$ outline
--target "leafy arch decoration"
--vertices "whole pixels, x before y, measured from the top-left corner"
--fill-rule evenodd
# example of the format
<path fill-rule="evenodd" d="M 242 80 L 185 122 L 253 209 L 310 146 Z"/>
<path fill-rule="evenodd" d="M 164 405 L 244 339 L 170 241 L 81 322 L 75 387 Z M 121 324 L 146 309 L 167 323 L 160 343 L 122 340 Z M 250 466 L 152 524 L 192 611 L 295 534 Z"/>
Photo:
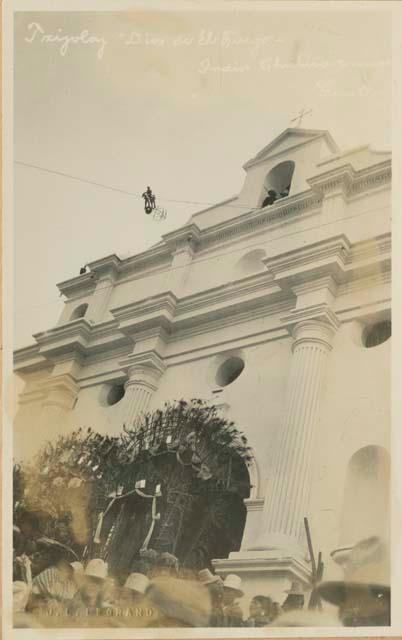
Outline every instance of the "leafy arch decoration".
<path fill-rule="evenodd" d="M 71 547 L 81 558 L 102 557 L 109 562 L 111 570 L 122 575 L 138 568 L 143 553 L 150 549 L 174 554 L 185 568 L 196 569 L 211 565 L 211 560 L 217 557 L 227 557 L 230 552 L 240 548 L 246 516 L 244 499 L 250 497 L 250 480 L 248 468 L 253 458 L 245 436 L 234 424 L 220 415 L 216 407 L 198 399 L 189 402 L 181 401 L 166 404 L 163 409 L 145 415 L 140 426 L 135 429 L 124 428 L 120 437 L 103 436 L 91 430 L 80 429 L 47 445 L 40 453 L 34 465 L 24 470 L 26 489 L 17 507 L 39 508 L 49 513 L 53 526 L 47 533 Z M 57 530 L 61 522 L 65 523 L 63 535 Z"/>

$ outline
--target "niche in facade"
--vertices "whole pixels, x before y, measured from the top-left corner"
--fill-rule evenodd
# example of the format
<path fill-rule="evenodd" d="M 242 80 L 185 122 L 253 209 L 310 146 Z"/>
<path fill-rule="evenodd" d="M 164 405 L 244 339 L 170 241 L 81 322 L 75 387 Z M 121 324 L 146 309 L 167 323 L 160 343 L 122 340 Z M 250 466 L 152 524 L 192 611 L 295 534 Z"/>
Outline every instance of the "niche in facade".
<path fill-rule="evenodd" d="M 379 345 L 383 343 L 388 340 L 391 336 L 391 320 L 379 322 L 365 328 L 362 335 L 362 339 L 363 345 L 367 348 L 371 348 Z"/>
<path fill-rule="evenodd" d="M 265 179 L 261 199 L 261 207 L 272 205 L 276 201 L 289 195 L 295 164 L 293 161 L 284 161 L 273 168 L 268 174 Z"/>
<path fill-rule="evenodd" d="M 365 538 L 372 536 L 388 537 L 389 531 L 390 477 L 390 469 L 389 454 L 384 448 L 370 444 L 360 449 L 351 457 L 347 469 L 341 522 L 340 539 L 342 545 L 352 545 Z"/>
<path fill-rule="evenodd" d="M 124 383 L 119 383 L 115 384 L 107 384 L 102 387 L 99 398 L 100 404 L 105 407 L 113 406 L 114 405 L 121 401 L 125 394 L 125 388 Z"/>
<path fill-rule="evenodd" d="M 84 303 L 75 308 L 71 315 L 70 320 L 74 320 L 76 319 L 83 318 L 85 315 L 88 308 L 88 304 Z"/>
<path fill-rule="evenodd" d="M 243 359 L 237 356 L 231 356 L 224 361 L 218 368 L 216 373 L 215 380 L 216 384 L 220 387 L 225 387 L 229 385 L 235 381 L 240 375 L 243 371 L 245 366 Z"/>
<path fill-rule="evenodd" d="M 265 250 L 261 249 L 256 249 L 247 253 L 237 262 L 235 266 L 235 270 L 238 275 L 249 275 L 264 270 L 264 265 L 262 261 L 266 256 Z"/>

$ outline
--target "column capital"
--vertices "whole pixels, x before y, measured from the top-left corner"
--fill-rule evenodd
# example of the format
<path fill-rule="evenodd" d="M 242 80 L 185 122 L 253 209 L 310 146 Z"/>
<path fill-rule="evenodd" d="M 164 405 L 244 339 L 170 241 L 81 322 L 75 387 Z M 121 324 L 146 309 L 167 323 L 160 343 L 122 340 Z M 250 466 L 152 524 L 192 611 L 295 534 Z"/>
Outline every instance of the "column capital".
<path fill-rule="evenodd" d="M 46 396 L 43 401 L 43 405 L 54 405 L 69 409 L 72 405 L 78 393 L 80 388 L 76 381 L 68 374 L 54 376 L 40 386 L 42 392 L 46 393 Z"/>
<path fill-rule="evenodd" d="M 119 362 L 119 365 L 123 367 L 126 371 L 128 376 L 128 380 L 125 384 L 126 388 L 132 385 L 139 385 L 149 387 L 153 390 L 156 390 L 159 379 L 165 371 L 166 366 L 161 356 L 155 351 L 142 352 L 143 353 L 130 356 L 124 360 Z"/>
<path fill-rule="evenodd" d="M 324 304 L 318 304 L 307 307 L 292 310 L 288 315 L 281 318 L 281 323 L 288 331 L 290 335 L 293 335 L 295 327 L 305 322 L 317 323 L 326 325 L 332 329 L 334 333 L 337 331 L 341 324 L 337 316 L 328 304 L 322 303 Z"/>
<path fill-rule="evenodd" d="M 292 347 L 292 351 L 302 344 L 309 343 L 313 343 L 322 345 L 328 350 L 332 349 L 332 341 L 335 334 L 336 330 L 331 324 L 318 319 L 310 319 L 299 322 L 292 328 L 292 336 L 294 340 Z"/>

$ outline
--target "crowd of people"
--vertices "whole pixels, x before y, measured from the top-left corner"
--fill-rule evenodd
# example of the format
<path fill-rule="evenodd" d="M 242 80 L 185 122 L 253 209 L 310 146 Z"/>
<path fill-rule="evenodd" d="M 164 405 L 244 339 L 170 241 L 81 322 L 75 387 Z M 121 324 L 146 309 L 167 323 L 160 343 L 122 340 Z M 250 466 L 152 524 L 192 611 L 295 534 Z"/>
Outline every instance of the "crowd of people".
<path fill-rule="evenodd" d="M 384 564 L 380 541 L 374 538 L 361 542 L 351 551 L 349 573 L 345 581 L 325 582 L 318 586 L 322 600 L 338 607 L 338 616 L 333 606 L 331 613 L 308 609 L 303 584 L 294 581 L 281 603 L 266 593 L 257 593 L 251 599 L 244 596 L 241 576 L 232 573 L 223 578 L 206 568 L 199 571 L 191 571 L 180 566 L 177 558 L 169 553 L 161 553 L 151 549 L 144 550 L 132 571 L 124 576 L 113 575 L 109 570 L 107 562 L 100 558 L 92 558 L 83 563 L 69 557 L 63 545 L 55 544 L 43 537 L 34 537 L 34 546 L 29 547 L 27 534 L 34 535 L 33 523 L 28 518 L 21 524 L 22 530 L 15 526 L 14 569 L 13 591 L 15 623 L 17 627 L 30 627 L 35 620 L 52 627 L 48 619 L 69 618 L 92 619 L 91 625 L 96 626 L 93 618 L 112 621 L 110 626 L 203 627 L 327 626 L 338 626 L 388 625 L 390 617 L 390 591 L 386 576 L 381 574 Z M 32 562 L 41 541 L 46 551 L 45 560 Z"/>
<path fill-rule="evenodd" d="M 47 616 L 59 617 L 63 616 L 94 617 L 103 616 L 141 619 L 146 627 L 155 622 L 171 627 L 176 622 L 181 626 L 241 627 L 245 626 L 258 627 L 271 625 L 284 611 L 303 607 L 304 601 L 295 592 L 298 588 L 294 584 L 282 606 L 267 595 L 254 596 L 249 605 L 249 615 L 245 616 L 240 603 L 244 595 L 241 578 L 233 573 L 223 579 L 206 568 L 196 573 L 180 571 L 177 558 L 169 553 L 157 553 L 152 550 L 143 554 L 142 565 L 145 573 L 131 572 L 122 584 L 113 576 L 109 574 L 107 562 L 99 558 L 90 559 L 85 565 L 77 561 L 68 561 L 58 553 L 52 554 L 51 565 L 29 580 L 14 580 L 14 611 L 20 614 L 26 612 L 41 619 Z M 24 558 L 19 558 L 20 566 L 24 566 Z"/>

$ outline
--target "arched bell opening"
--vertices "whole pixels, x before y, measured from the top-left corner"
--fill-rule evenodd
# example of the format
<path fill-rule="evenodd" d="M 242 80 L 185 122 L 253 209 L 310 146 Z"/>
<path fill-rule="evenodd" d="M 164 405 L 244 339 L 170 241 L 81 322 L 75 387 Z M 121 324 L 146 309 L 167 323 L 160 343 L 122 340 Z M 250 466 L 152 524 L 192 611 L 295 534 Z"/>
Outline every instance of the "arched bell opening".
<path fill-rule="evenodd" d="M 272 205 L 276 201 L 289 195 L 295 166 L 294 161 L 284 161 L 273 168 L 266 177 L 264 183 L 261 198 L 261 207 Z"/>

